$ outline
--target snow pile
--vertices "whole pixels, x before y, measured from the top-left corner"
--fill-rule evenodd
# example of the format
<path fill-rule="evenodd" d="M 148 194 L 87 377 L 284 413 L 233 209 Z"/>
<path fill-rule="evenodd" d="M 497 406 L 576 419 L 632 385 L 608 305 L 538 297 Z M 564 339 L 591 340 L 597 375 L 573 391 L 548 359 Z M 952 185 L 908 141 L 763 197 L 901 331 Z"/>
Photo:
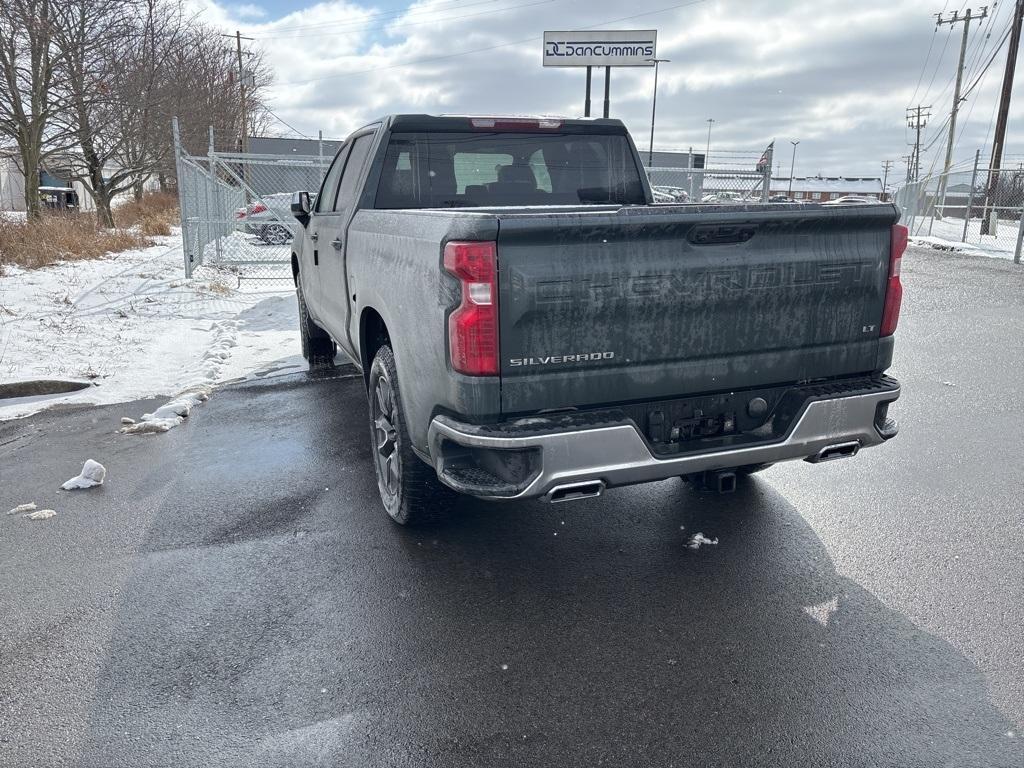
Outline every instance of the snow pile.
<path fill-rule="evenodd" d="M 23 514 L 36 510 L 37 507 L 35 503 L 31 502 L 19 505 L 7 512 L 8 515 Z"/>
<path fill-rule="evenodd" d="M 913 232 L 909 239 L 912 244 L 971 255 L 1008 259 L 1013 259 L 1018 227 L 1017 221 L 1005 221 L 998 223 L 995 235 L 981 235 L 981 219 L 973 219 L 969 220 L 966 242 L 962 242 L 964 220 L 951 217 L 936 219 L 932 223 L 927 219 L 915 218 Z"/>
<path fill-rule="evenodd" d="M 89 458 L 84 464 L 81 473 L 77 476 L 70 479 L 61 485 L 62 490 L 86 489 L 103 484 L 106 473 L 105 467 L 101 464 Z"/>
<path fill-rule="evenodd" d="M 716 545 L 720 542 L 717 537 L 713 539 L 704 536 L 700 531 L 691 536 L 687 542 L 686 546 L 693 550 L 698 550 L 703 544 L 712 545 Z"/>
<path fill-rule="evenodd" d="M 119 432 L 127 434 L 153 434 L 166 432 L 182 423 L 190 414 L 193 408 L 209 399 L 209 387 L 197 386 L 183 392 L 153 412 L 144 414 L 138 422 L 128 419 L 131 423 L 121 428 Z"/>
<path fill-rule="evenodd" d="M 21 417 L 57 403 L 88 403 L 105 404 L 170 394 L 246 376 L 268 368 L 296 368 L 300 365 L 296 301 L 291 281 L 238 281 L 236 275 L 206 269 L 203 277 L 184 278 L 181 236 L 157 238 L 158 246 L 128 251 L 102 259 L 60 263 L 37 270 L 25 270 L 9 265 L 0 280 L 0 383 L 46 379 L 90 381 L 95 385 L 74 393 L 0 400 L 0 419 Z"/>

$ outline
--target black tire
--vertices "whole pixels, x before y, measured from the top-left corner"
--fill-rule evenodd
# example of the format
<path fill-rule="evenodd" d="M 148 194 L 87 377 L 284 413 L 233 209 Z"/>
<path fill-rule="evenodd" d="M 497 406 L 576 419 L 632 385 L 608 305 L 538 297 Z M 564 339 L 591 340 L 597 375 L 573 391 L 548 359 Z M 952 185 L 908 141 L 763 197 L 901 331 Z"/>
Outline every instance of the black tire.
<path fill-rule="evenodd" d="M 420 459 L 412 449 L 398 385 L 398 378 L 393 353 L 389 345 L 379 347 L 370 369 L 368 394 L 370 430 L 375 472 L 380 496 L 386 512 L 395 523 L 405 526 L 416 526 L 435 522 L 454 498 L 454 493 L 439 481 L 434 470 Z"/>
<path fill-rule="evenodd" d="M 300 283 L 297 279 L 296 284 L 300 334 L 302 355 L 309 363 L 311 368 L 320 368 L 332 365 L 336 351 L 336 345 L 327 333 L 310 318 Z"/>

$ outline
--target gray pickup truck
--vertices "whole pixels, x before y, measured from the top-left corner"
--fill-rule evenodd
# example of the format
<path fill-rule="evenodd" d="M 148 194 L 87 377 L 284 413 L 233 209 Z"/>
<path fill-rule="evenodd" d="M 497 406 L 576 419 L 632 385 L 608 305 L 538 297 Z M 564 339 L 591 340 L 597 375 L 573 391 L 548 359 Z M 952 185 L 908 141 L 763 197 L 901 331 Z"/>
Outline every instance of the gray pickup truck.
<path fill-rule="evenodd" d="M 890 366 L 902 292 L 899 273 L 907 235 L 892 204 L 827 207 L 808 204 L 656 205 L 638 154 L 623 124 L 617 120 L 394 115 L 353 132 L 335 157 L 313 206 L 309 192 L 295 193 L 291 210 L 302 225 L 293 243 L 292 266 L 298 297 L 303 352 L 312 365 L 330 363 L 339 349 L 362 370 L 368 392 L 370 433 L 380 494 L 387 512 L 399 524 L 422 521 L 444 508 L 449 489 L 487 499 L 543 498 L 552 502 L 595 497 L 609 487 L 682 476 L 728 493 L 742 476 L 783 460 L 819 462 L 847 457 L 896 436 L 897 425 L 888 412 L 901 387 L 883 372 Z"/>

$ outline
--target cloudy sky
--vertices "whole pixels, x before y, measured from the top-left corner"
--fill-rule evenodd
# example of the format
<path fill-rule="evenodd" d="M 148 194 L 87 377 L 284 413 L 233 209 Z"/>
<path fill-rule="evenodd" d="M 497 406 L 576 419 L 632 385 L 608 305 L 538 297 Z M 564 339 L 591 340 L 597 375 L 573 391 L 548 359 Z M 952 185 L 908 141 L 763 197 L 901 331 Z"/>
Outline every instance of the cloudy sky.
<path fill-rule="evenodd" d="M 242 2 L 193 0 L 199 19 L 230 31 L 238 29 L 264 51 L 276 77 L 268 99 L 283 135 L 306 134 L 340 137 L 376 116 L 392 112 L 582 115 L 585 70 L 541 68 L 541 40 L 544 29 L 658 29 L 658 56 L 670 59 L 659 75 L 656 148 L 705 147 L 709 117 L 714 119 L 711 149 L 759 150 L 774 138 L 783 172 L 788 172 L 792 141 L 799 140 L 795 174 L 880 175 L 882 160 L 896 160 L 895 175 L 906 173 L 901 157 L 909 153 L 905 109 L 910 104 L 932 105 L 933 118 L 925 132 L 923 167 L 942 163 L 962 25 L 936 27 L 934 14 L 966 7 L 941 0 L 782 0 L 474 0 L 368 0 L 307 4 L 277 0 Z M 977 81 L 962 107 L 954 159 L 965 163 L 990 142 L 1006 47 L 993 58 L 1012 17 L 1012 0 L 989 3 L 989 18 L 971 25 L 964 89 Z M 653 81 L 652 69 L 613 69 L 611 115 L 625 120 L 641 148 L 647 148 Z M 1024 153 L 1024 104 L 1020 99 L 1011 112 L 1007 153 Z M 595 75 L 594 91 L 599 109 L 603 82 Z"/>

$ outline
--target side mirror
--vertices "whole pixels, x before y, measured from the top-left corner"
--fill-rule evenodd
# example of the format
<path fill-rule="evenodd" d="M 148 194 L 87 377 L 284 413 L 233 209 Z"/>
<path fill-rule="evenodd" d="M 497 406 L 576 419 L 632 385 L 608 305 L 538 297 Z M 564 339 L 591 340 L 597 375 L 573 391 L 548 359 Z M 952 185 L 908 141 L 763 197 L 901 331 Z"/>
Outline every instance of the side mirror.
<path fill-rule="evenodd" d="M 308 225 L 310 218 L 311 204 L 309 191 L 298 191 L 293 194 L 290 206 L 290 209 L 293 215 L 300 223 L 304 227 Z"/>

